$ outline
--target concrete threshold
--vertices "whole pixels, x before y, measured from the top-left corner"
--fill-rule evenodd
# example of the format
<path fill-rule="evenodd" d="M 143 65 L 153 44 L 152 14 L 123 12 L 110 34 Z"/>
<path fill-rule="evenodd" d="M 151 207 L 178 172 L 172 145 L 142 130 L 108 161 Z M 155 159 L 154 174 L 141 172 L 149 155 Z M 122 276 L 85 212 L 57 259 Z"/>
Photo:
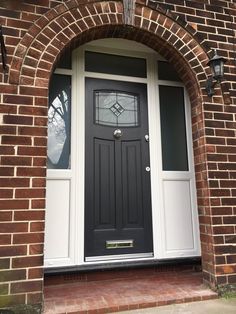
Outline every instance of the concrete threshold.
<path fill-rule="evenodd" d="M 127 311 L 121 312 L 124 314 L 236 314 L 236 297 L 227 299 L 225 298 L 196 302 L 177 304 L 168 305 L 160 307 L 156 307 L 150 308 Z"/>

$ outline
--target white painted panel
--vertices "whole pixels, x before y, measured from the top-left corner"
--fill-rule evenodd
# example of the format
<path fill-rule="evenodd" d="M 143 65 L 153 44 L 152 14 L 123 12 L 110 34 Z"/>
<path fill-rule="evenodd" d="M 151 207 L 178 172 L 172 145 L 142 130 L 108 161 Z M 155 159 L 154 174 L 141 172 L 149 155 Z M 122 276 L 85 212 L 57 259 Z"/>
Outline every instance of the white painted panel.
<path fill-rule="evenodd" d="M 45 242 L 45 260 L 52 259 L 69 258 L 69 237 L 70 205 L 70 180 L 55 180 L 48 180 L 47 183 L 46 221 Z"/>
<path fill-rule="evenodd" d="M 170 181 L 166 180 L 168 181 L 163 181 L 164 195 L 164 202 L 165 236 L 165 244 L 167 252 L 171 251 L 194 250 L 193 222 L 192 217 L 191 192 L 190 185 L 190 181 Z"/>

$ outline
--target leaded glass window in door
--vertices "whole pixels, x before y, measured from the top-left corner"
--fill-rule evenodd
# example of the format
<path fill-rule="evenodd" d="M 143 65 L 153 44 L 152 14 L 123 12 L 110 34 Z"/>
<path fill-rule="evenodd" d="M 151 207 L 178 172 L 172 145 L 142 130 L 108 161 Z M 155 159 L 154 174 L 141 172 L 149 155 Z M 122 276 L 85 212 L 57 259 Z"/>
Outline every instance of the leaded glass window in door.
<path fill-rule="evenodd" d="M 138 95 L 129 93 L 114 91 L 101 90 L 94 92 L 95 102 L 95 123 L 102 125 L 118 127 L 134 127 L 139 125 L 139 102 Z"/>

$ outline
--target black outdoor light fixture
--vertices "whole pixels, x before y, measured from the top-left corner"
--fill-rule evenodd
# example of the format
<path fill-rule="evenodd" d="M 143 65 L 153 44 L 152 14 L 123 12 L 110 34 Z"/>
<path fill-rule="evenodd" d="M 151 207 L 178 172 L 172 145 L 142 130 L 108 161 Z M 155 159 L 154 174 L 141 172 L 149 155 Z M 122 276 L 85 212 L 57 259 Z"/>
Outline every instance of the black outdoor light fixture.
<path fill-rule="evenodd" d="M 208 65 L 209 65 L 211 69 L 213 74 L 212 77 L 209 78 L 206 83 L 206 90 L 209 97 L 213 96 L 215 94 L 214 89 L 215 85 L 223 80 L 224 74 L 224 64 L 227 60 L 217 54 L 216 49 L 215 51 L 215 55 L 211 58 L 207 64 Z"/>

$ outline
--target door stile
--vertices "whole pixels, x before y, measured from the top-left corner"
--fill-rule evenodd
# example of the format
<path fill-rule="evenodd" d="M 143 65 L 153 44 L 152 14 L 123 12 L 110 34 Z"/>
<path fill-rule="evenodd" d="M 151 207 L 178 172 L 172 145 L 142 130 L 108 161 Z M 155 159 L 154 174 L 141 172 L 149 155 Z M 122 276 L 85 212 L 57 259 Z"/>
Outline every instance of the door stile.
<path fill-rule="evenodd" d="M 116 212 L 115 219 L 115 223 L 116 227 L 120 232 L 120 228 L 117 228 L 117 226 L 121 226 L 122 225 L 122 221 L 121 220 L 123 216 L 119 216 L 118 213 L 122 211 L 123 205 L 123 199 L 122 180 L 122 164 L 121 141 L 118 140 L 114 142 L 114 147 L 115 151 L 114 154 L 116 159 L 115 168 L 115 174 L 114 172 L 115 178 L 115 214 Z"/>
<path fill-rule="evenodd" d="M 163 220 L 163 212 L 160 210 L 163 196 L 161 184 L 162 180 L 162 154 L 161 145 L 156 144 L 161 142 L 160 114 L 160 105 L 158 83 L 158 79 L 157 58 L 155 54 L 149 54 L 147 57 L 147 91 L 148 113 L 149 139 L 150 161 L 150 167 L 151 169 L 150 174 L 152 213 L 153 241 L 153 248 L 154 258 L 158 258 L 161 257 L 164 251 L 163 240 L 163 235 L 161 223 Z"/>
<path fill-rule="evenodd" d="M 75 265 L 82 265 L 84 262 L 84 222 L 84 202 L 84 198 L 85 162 L 85 157 L 84 153 L 85 149 L 85 93 L 85 84 L 84 61 L 84 51 L 83 46 L 73 52 L 72 65 L 75 76 L 73 80 L 73 104 L 75 116 L 74 118 L 75 128 L 74 141 L 75 153 L 76 155 L 74 159 L 75 165 L 74 164 L 75 174 L 80 174 L 75 176 L 75 204 L 76 208 L 75 221 L 75 239 L 76 244 L 74 248 L 75 252 Z"/>

